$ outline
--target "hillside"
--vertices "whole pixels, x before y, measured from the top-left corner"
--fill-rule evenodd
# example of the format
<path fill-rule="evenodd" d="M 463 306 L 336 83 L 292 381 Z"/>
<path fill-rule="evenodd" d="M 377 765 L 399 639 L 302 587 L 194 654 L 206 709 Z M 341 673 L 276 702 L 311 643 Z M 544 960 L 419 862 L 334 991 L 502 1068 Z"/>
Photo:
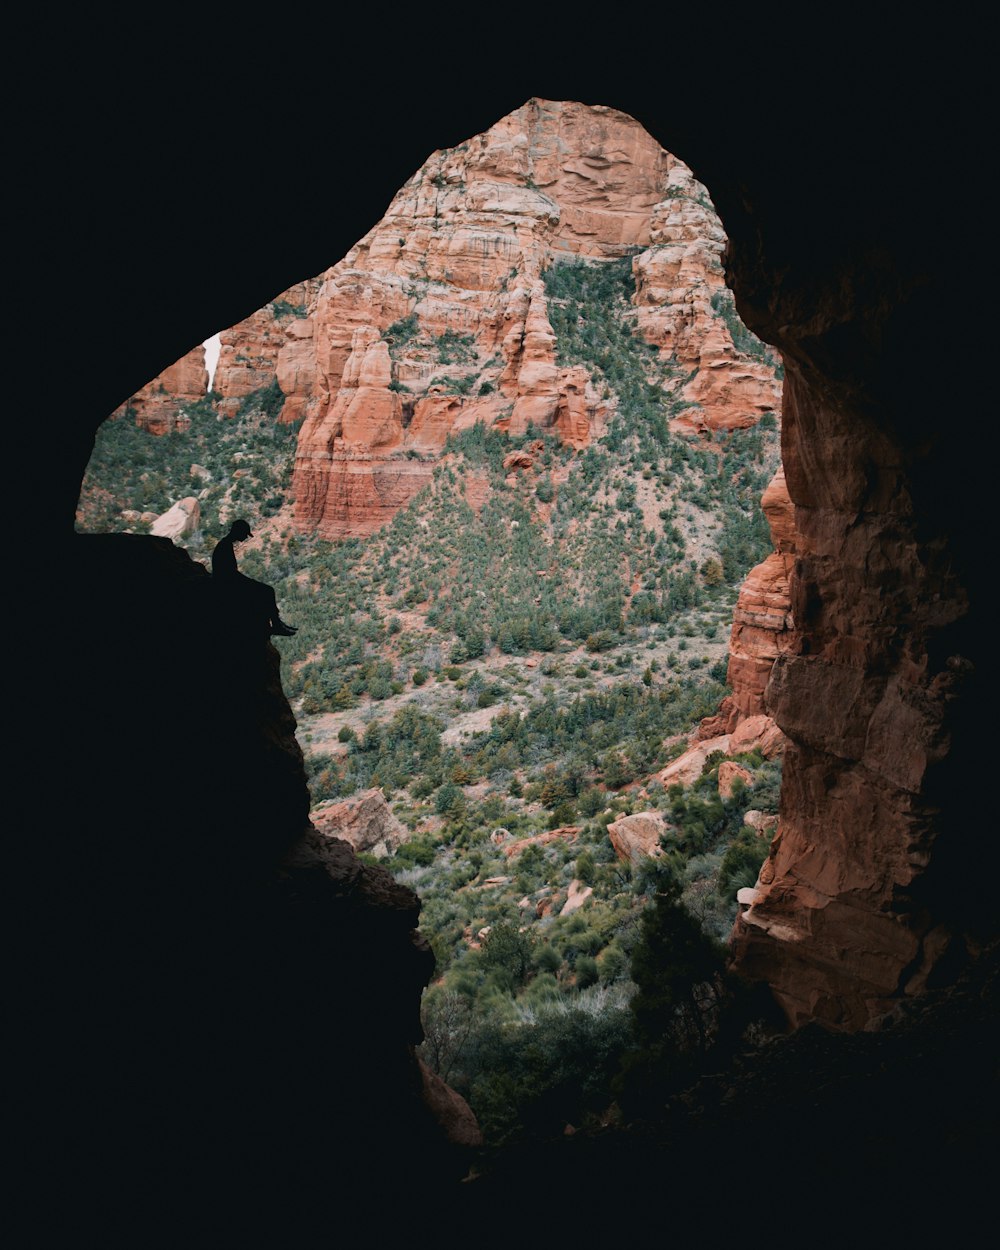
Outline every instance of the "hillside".
<path fill-rule="evenodd" d="M 741 582 L 772 550 L 760 498 L 778 467 L 779 364 L 738 322 L 718 264 L 724 239 L 705 190 L 631 120 L 611 111 L 534 101 L 461 149 L 435 154 L 397 196 L 384 220 L 337 266 L 226 333 L 214 391 L 199 397 L 156 381 L 102 429 L 80 501 L 81 529 L 149 529 L 186 500 L 174 538 L 203 561 L 232 518 L 247 516 L 257 536 L 240 558 L 244 572 L 274 585 L 283 614 L 300 632 L 280 643 L 283 685 L 297 713 L 318 828 L 381 856 L 423 899 L 421 927 L 437 955 L 438 979 L 425 996 L 426 1060 L 469 1097 L 492 1141 L 606 1109 L 611 1078 L 630 1039 L 633 952 L 652 941 L 650 898 L 677 891 L 711 943 L 726 938 L 736 911 L 736 891 L 755 882 L 777 806 L 780 761 L 753 743 L 725 764 L 726 746 L 684 757 L 690 734 L 726 697 L 729 632 Z M 576 1053 L 573 1070 L 556 1075 L 546 1054 Z M 518 1068 L 524 1049 L 541 1057 Z"/>

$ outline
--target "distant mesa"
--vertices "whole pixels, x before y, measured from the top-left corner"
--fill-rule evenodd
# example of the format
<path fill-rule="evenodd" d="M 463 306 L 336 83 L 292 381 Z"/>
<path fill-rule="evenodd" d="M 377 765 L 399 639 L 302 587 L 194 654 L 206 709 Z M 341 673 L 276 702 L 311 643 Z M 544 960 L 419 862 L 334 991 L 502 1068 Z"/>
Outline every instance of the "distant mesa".
<path fill-rule="evenodd" d="M 381 221 L 333 268 L 280 294 L 248 319 L 223 332 L 213 387 L 219 413 L 233 417 L 246 397 L 272 385 L 280 388 L 278 420 L 301 423 L 292 490 L 296 528 L 332 539 L 368 535 L 379 529 L 427 483 L 450 435 L 482 422 L 518 437 L 535 428 L 580 451 L 603 434 L 616 408 L 617 398 L 583 364 L 561 363 L 543 274 L 559 261 L 619 262 L 631 270 L 635 332 L 677 368 L 669 399 L 673 428 L 688 435 L 746 427 L 780 408 L 779 362 L 738 322 L 720 265 L 725 234 L 704 187 L 635 120 L 612 108 L 532 99 L 479 136 L 432 155 L 398 193 Z M 137 421 L 155 434 L 183 427 L 183 404 L 207 393 L 204 350 L 197 348 L 129 402 Z M 515 471 L 532 467 L 520 458 L 509 466 Z"/>

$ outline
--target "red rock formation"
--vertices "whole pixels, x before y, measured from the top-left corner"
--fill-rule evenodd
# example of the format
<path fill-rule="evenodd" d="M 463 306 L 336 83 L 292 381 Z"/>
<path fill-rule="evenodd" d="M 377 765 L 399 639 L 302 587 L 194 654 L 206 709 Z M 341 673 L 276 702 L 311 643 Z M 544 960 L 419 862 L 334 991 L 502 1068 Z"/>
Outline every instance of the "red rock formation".
<path fill-rule="evenodd" d="M 667 180 L 667 198 L 656 206 L 651 223 L 651 246 L 633 260 L 640 331 L 667 356 L 674 356 L 681 368 L 692 375 L 681 393 L 690 405 L 673 422 L 680 431 L 731 430 L 753 425 L 766 413 L 780 410 L 781 386 L 775 374 L 776 360 L 761 343 L 753 356 L 736 346 L 732 332 L 735 315 L 719 262 L 726 238 L 706 190 L 684 165 L 676 163 Z M 742 347 L 753 340 L 739 327 Z"/>
<path fill-rule="evenodd" d="M 780 467 L 761 500 L 770 525 L 775 551 L 748 574 L 740 590 L 731 632 L 728 680 L 733 689 L 731 704 L 736 716 L 729 727 L 731 733 L 742 720 L 765 713 L 764 692 L 776 659 L 794 648 L 796 641 L 792 620 L 789 586 L 795 555 L 794 518 L 783 471 Z"/>
<path fill-rule="evenodd" d="M 586 368 L 559 366 L 541 273 L 558 256 L 612 257 L 655 245 L 636 260 L 640 327 L 669 354 L 678 349 L 670 323 L 652 314 L 657 299 L 679 286 L 686 309 L 697 299 L 698 315 L 684 333 L 678 358 L 686 370 L 712 369 L 712 381 L 692 379 L 689 399 L 714 429 L 749 424 L 778 404 L 774 370 L 740 356 L 710 303 L 712 290 L 724 290 L 717 256 L 725 238 L 707 198 L 689 201 L 680 235 L 673 225 L 681 194 L 699 188 L 685 167 L 657 145 L 636 121 L 612 109 L 533 100 L 466 144 L 433 155 L 397 195 L 380 223 L 325 275 L 311 311 L 312 331 L 285 349 L 297 372 L 285 414 L 304 415 L 293 485 L 296 525 L 331 538 L 371 533 L 425 483 L 449 433 L 481 421 L 522 436 L 530 426 L 549 430 L 578 450 L 603 433 L 611 405 L 594 389 Z M 391 369 L 361 400 L 357 396 L 352 371 L 359 333 L 369 346 L 382 339 Z M 394 439 L 368 445 L 343 427 L 343 389 L 380 430 L 385 411 L 399 411 Z M 685 258 L 682 274 L 664 288 L 670 258 Z M 279 367 L 282 390 L 290 376 Z"/>
<path fill-rule="evenodd" d="M 732 798 L 737 781 L 741 782 L 745 786 L 752 784 L 752 775 L 748 770 L 729 760 L 725 760 L 719 765 L 718 784 L 718 792 L 721 798 L 726 799 Z"/>
<path fill-rule="evenodd" d="M 633 260 L 639 328 L 648 340 L 692 375 L 682 393 L 691 406 L 677 417 L 674 424 L 682 431 L 727 430 L 751 426 L 765 413 L 779 410 L 781 388 L 775 374 L 776 359 L 764 359 L 769 351 L 761 343 L 754 358 L 735 345 L 732 330 L 735 317 L 720 260 L 726 237 L 705 189 L 679 161 L 669 172 L 666 198 L 655 209 L 651 223 L 651 246 Z M 739 327 L 741 343 L 752 344 L 752 337 Z"/>
<path fill-rule="evenodd" d="M 205 351 L 203 345 L 194 348 L 133 396 L 112 415 L 117 419 L 132 413 L 138 426 L 155 435 L 159 435 L 188 428 L 190 421 L 183 414 L 184 406 L 204 398 L 208 389 L 208 376 L 205 365 Z"/>
<path fill-rule="evenodd" d="M 817 1019 L 837 1028 L 860 1029 L 901 994 L 918 992 L 941 961 L 957 949 L 959 920 L 932 922 L 932 911 L 916 900 L 931 897 L 936 876 L 927 873 L 939 827 L 932 778 L 949 754 L 948 710 L 963 684 L 967 667 L 959 656 L 931 658 L 929 639 L 962 616 L 966 604 L 947 567 L 914 534 L 911 503 L 895 445 L 887 434 L 833 406 L 802 384 L 794 371 L 785 392 L 783 451 L 798 533 L 790 593 L 796 632 L 779 644 L 762 703 L 790 740 L 785 755 L 780 826 L 751 905 L 738 919 L 734 935 L 735 964 L 744 974 L 768 980 L 792 1024 Z M 759 631 L 771 626 L 743 621 L 743 627 Z M 779 526 L 783 548 L 791 540 Z"/>
<path fill-rule="evenodd" d="M 642 858 L 661 855 L 660 838 L 667 828 L 661 813 L 653 811 L 623 816 L 607 825 L 607 829 L 609 838 L 620 861 L 638 863 Z"/>
<path fill-rule="evenodd" d="M 673 161 L 635 121 L 610 109 L 532 101 L 484 133 L 453 150 L 435 153 L 396 197 L 382 221 L 325 278 L 313 308 L 313 391 L 295 409 L 305 413 L 293 486 L 296 524 L 331 537 L 371 533 L 422 486 L 449 433 L 482 421 L 521 434 L 531 425 L 554 430 L 570 446 L 583 447 L 603 429 L 606 407 L 590 386 L 586 370 L 559 367 L 540 274 L 555 252 L 606 257 L 649 239 L 649 218 Z M 363 448 L 341 429 L 339 391 L 352 385 L 348 370 L 357 332 L 384 337 L 393 371 L 380 385 L 396 389 L 404 433 L 397 444 Z M 466 350 L 451 360 L 441 336 L 463 337 Z M 456 376 L 474 383 L 475 395 L 457 389 Z M 387 404 L 370 393 L 365 403 Z M 304 338 L 297 359 L 308 356 Z"/>
<path fill-rule="evenodd" d="M 634 259 L 638 328 L 690 376 L 679 394 L 690 405 L 676 420 L 686 432 L 746 426 L 777 406 L 778 389 L 773 368 L 738 351 L 717 303 L 728 299 L 718 259 L 725 237 L 703 187 L 633 119 L 610 108 L 532 100 L 482 134 L 453 149 L 435 153 L 398 193 L 381 221 L 336 265 L 318 278 L 297 284 L 242 322 L 223 332 L 213 387 L 221 414 L 233 417 L 246 397 L 276 383 L 285 397 L 280 420 L 303 421 L 293 483 L 295 524 L 330 538 L 370 534 L 386 522 L 428 479 L 449 435 L 481 421 L 521 437 L 530 427 L 551 431 L 568 446 L 582 450 L 603 431 L 615 401 L 598 392 L 584 366 L 560 366 L 541 275 L 559 257 L 611 258 L 644 248 Z M 176 389 L 158 379 L 153 388 Z"/>
<path fill-rule="evenodd" d="M 788 495 L 783 468 L 779 468 L 762 496 L 762 506 L 768 519 L 775 551 L 750 571 L 740 589 L 731 630 L 727 679 L 734 692 L 725 699 L 716 714 L 703 720 L 692 741 L 696 743 L 729 734 L 728 752 L 737 754 L 759 749 L 767 758 L 780 753 L 784 737 L 765 710 L 764 693 L 777 658 L 794 650 L 798 643 L 792 620 L 789 583 L 795 560 L 796 535 L 794 525 L 794 512 Z"/>
<path fill-rule="evenodd" d="M 301 418 L 314 381 L 313 357 L 310 347 L 312 327 L 305 313 L 320 283 L 313 279 L 293 286 L 237 325 L 220 332 L 220 353 L 213 380 L 213 390 L 219 397 L 219 411 L 228 418 L 235 415 L 245 397 L 270 385 L 276 376 L 285 395 L 290 397 L 280 419 L 287 421 Z"/>
<path fill-rule="evenodd" d="M 311 821 L 318 833 L 328 838 L 342 839 L 356 852 L 369 852 L 380 858 L 391 855 L 406 838 L 406 829 L 392 814 L 381 790 L 376 788 L 364 791 L 346 800 L 324 803 L 311 812 Z"/>

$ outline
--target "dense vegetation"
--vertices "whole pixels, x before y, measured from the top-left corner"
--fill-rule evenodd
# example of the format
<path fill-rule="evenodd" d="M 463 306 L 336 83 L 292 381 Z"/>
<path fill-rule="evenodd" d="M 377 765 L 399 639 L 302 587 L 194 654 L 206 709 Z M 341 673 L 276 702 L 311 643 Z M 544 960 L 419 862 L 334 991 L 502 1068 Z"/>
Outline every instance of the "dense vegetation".
<path fill-rule="evenodd" d="M 138 427 L 130 410 L 101 426 L 81 490 L 77 522 L 83 530 L 148 529 L 148 523 L 121 519 L 122 511 L 160 515 L 179 499 L 194 495 L 199 499 L 202 533 L 219 536 L 238 515 L 259 519 L 277 514 L 287 498 L 299 423 L 279 424 L 276 419 L 285 398 L 275 382 L 244 398 L 234 419 L 226 420 L 218 414 L 214 394 L 184 409 L 191 426 L 155 437 Z"/>
<path fill-rule="evenodd" d="M 747 756 L 751 784 L 721 798 L 716 758 L 693 785 L 664 787 L 654 775 L 683 749 L 685 735 L 725 694 L 726 642 L 737 586 L 770 545 L 758 500 L 778 461 L 776 421 L 713 438 L 681 438 L 669 427 L 687 377 L 634 334 L 629 261 L 553 264 L 544 277 L 561 362 L 586 365 L 613 413 L 604 437 L 577 454 L 536 429 L 518 438 L 478 425 L 453 435 L 426 488 L 371 539 L 331 543 L 292 533 L 283 518 L 296 430 L 274 422 L 281 395 L 275 385 L 247 398 L 235 420 L 219 420 L 212 397 L 188 408 L 189 430 L 153 439 L 126 416 L 103 426 L 80 501 L 84 528 L 144 528 L 121 512 L 160 513 L 181 496 L 198 494 L 203 526 L 184 543 L 203 560 L 230 520 L 244 515 L 260 534 L 240 558 L 244 572 L 274 585 L 283 614 L 300 632 L 280 642 L 285 688 L 296 710 L 315 804 L 380 786 L 408 836 L 388 865 L 423 901 L 421 926 L 436 951 L 437 977 L 425 996 L 425 1059 L 468 1097 L 492 1142 L 606 1114 L 614 1085 L 626 1099 L 629 1081 L 649 1081 L 650 1054 L 661 1074 L 675 1056 L 706 1048 L 723 978 L 718 947 L 732 923 L 737 888 L 753 882 L 768 843 L 742 822 L 747 810 L 776 811 L 780 765 Z M 451 332 L 425 342 L 413 313 L 385 332 L 394 356 L 417 346 L 450 372 L 436 379 L 460 394 L 488 393 L 474 342 Z M 606 826 L 626 813 L 660 812 L 666 827 L 659 858 L 633 864 L 617 859 Z M 532 468 L 505 473 L 503 459 L 515 448 L 531 449 Z"/>

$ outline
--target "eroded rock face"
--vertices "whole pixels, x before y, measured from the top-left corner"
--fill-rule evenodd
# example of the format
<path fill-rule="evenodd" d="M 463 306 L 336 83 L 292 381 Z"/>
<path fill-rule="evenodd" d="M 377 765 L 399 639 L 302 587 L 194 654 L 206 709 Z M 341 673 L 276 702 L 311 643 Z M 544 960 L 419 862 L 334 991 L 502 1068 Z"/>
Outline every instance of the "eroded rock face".
<path fill-rule="evenodd" d="M 783 467 L 779 469 L 761 499 L 769 522 L 775 551 L 749 573 L 740 589 L 731 632 L 728 680 L 733 689 L 731 704 L 736 717 L 730 724 L 731 732 L 742 721 L 765 713 L 764 692 L 776 659 L 798 645 L 792 618 L 789 584 L 795 557 L 795 533 L 791 502 L 788 496 Z"/>
<path fill-rule="evenodd" d="M 396 197 L 382 221 L 327 275 L 312 308 L 315 373 L 312 394 L 300 407 L 307 420 L 300 437 L 294 484 L 296 524 L 329 537 L 369 534 L 383 524 L 426 483 L 449 434 L 481 421 L 522 435 L 530 425 L 553 431 L 567 444 L 581 449 L 602 432 L 608 406 L 592 387 L 586 369 L 559 367 L 541 274 L 556 252 L 605 258 L 649 241 L 649 215 L 662 193 L 666 171 L 675 163 L 636 122 L 611 109 L 532 101 L 487 131 L 453 150 L 435 153 Z M 350 392 L 359 334 L 370 347 L 381 340 L 392 370 L 359 402 L 382 430 L 378 412 L 392 411 L 393 439 L 370 442 L 358 425 L 345 424 L 344 391 Z M 442 335 L 465 346 L 453 355 L 425 350 Z M 456 372 L 475 386 L 456 388 Z"/>
<path fill-rule="evenodd" d="M 204 347 L 199 344 L 161 374 L 143 387 L 112 415 L 117 418 L 130 417 L 142 428 L 153 434 L 158 435 L 188 428 L 190 421 L 183 414 L 184 405 L 204 399 L 208 389 L 208 374 L 206 368 Z"/>
<path fill-rule="evenodd" d="M 276 377 L 286 398 L 280 419 L 287 421 L 297 419 L 301 415 L 299 399 L 311 391 L 313 382 L 313 360 L 310 344 L 312 324 L 305 314 L 318 286 L 318 280 L 309 280 L 289 288 L 245 320 L 220 332 L 220 351 L 211 389 L 219 396 L 218 410 L 225 417 L 234 417 L 246 397 L 271 385 Z"/>
<path fill-rule="evenodd" d="M 347 842 L 355 852 L 368 852 L 378 857 L 386 857 L 392 854 L 406 838 L 406 829 L 392 814 L 381 790 L 376 788 L 364 791 L 348 799 L 321 804 L 311 812 L 311 821 L 318 831 L 325 836 L 340 838 Z"/>
<path fill-rule="evenodd" d="M 609 823 L 607 829 L 609 838 L 618 858 L 625 862 L 638 863 L 642 858 L 661 855 L 660 838 L 667 828 L 663 818 L 658 812 L 653 811 L 622 816 L 619 820 Z"/>
<path fill-rule="evenodd" d="M 784 393 L 783 455 L 796 532 L 773 516 L 779 551 L 750 575 L 736 614 L 731 672 L 738 681 L 738 712 L 765 710 L 787 736 L 779 829 L 751 904 L 738 919 L 733 939 L 736 965 L 744 974 L 768 981 L 793 1025 L 816 1019 L 838 1029 L 861 1029 L 901 996 L 918 992 L 968 948 L 984 913 L 973 888 L 964 914 L 943 901 L 954 884 L 948 851 L 936 854 L 939 837 L 958 834 L 942 820 L 940 803 L 952 785 L 951 726 L 972 669 L 959 650 L 966 599 L 954 562 L 943 555 L 947 545 L 918 533 L 905 451 L 909 430 L 879 428 L 857 410 L 893 404 L 861 386 L 849 402 L 843 376 L 836 404 L 822 373 L 850 370 L 835 344 L 855 317 L 872 335 L 887 310 L 858 311 L 842 293 L 831 293 L 805 336 L 776 324 L 787 315 L 776 298 L 762 323 L 792 361 Z M 794 630 L 782 625 L 786 581 Z M 749 265 L 743 279 L 751 286 L 761 278 Z M 784 515 L 773 491 L 768 504 Z"/>
<path fill-rule="evenodd" d="M 765 413 L 779 410 L 781 387 L 776 375 L 777 358 L 766 348 L 748 343 L 755 355 L 739 350 L 733 336 L 746 335 L 735 319 L 730 293 L 726 288 L 720 259 L 727 239 L 706 191 L 685 166 L 677 162 L 669 172 L 665 198 L 655 207 L 650 224 L 650 246 L 633 260 L 639 328 L 646 338 L 693 375 L 683 393 L 692 406 L 675 418 L 674 425 L 682 431 L 729 430 L 753 425 Z"/>
<path fill-rule="evenodd" d="M 726 734 L 728 753 L 735 755 L 758 750 L 768 759 L 782 752 L 785 736 L 765 710 L 764 694 L 777 657 L 791 652 L 798 644 L 792 616 L 789 584 L 794 564 L 796 537 L 793 509 L 787 491 L 783 466 L 779 468 L 762 496 L 762 505 L 769 522 L 775 551 L 749 573 L 741 586 L 734 614 L 730 638 L 727 678 L 732 690 L 714 715 L 702 721 L 692 740 L 694 745 Z"/>
<path fill-rule="evenodd" d="M 433 155 L 398 194 L 381 222 L 326 274 L 311 308 L 312 335 L 295 345 L 302 382 L 285 412 L 303 417 L 293 487 L 296 525 L 329 538 L 367 535 L 382 525 L 426 483 L 449 435 L 480 421 L 519 436 L 533 426 L 580 450 L 603 433 L 613 401 L 601 396 L 585 367 L 559 365 L 541 274 L 558 257 L 612 258 L 645 248 L 635 259 L 640 332 L 695 374 L 685 394 L 692 406 L 686 428 L 724 429 L 751 424 L 778 404 L 774 369 L 736 351 L 722 315 L 712 305 L 712 293 L 724 290 L 718 256 L 725 238 L 705 192 L 682 163 L 658 146 L 636 121 L 612 109 L 533 100 L 466 144 Z M 358 353 L 381 351 L 382 366 L 366 390 L 358 390 Z M 676 313 L 660 317 L 660 299 L 677 300 Z"/>

